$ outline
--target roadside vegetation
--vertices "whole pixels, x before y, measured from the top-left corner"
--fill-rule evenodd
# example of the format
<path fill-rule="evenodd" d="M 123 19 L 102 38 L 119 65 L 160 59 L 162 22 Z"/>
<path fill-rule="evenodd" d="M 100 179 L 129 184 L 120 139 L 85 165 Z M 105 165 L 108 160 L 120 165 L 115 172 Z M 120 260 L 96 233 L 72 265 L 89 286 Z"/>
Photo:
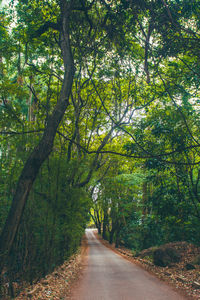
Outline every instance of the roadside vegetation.
<path fill-rule="evenodd" d="M 153 1 L 149 0 L 136 1 L 130 0 L 112 1 L 100 0 L 96 1 L 66 0 L 29 1 L 19 0 L 6 5 L 1 0 L 0 25 L 0 233 L 0 255 L 1 295 L 15 296 L 12 287 L 24 281 L 32 283 L 45 276 L 77 251 L 86 226 L 92 219 L 100 234 L 112 244 L 129 248 L 136 255 L 144 249 L 176 241 L 185 241 L 200 247 L 200 89 L 200 19 L 200 0 Z"/>

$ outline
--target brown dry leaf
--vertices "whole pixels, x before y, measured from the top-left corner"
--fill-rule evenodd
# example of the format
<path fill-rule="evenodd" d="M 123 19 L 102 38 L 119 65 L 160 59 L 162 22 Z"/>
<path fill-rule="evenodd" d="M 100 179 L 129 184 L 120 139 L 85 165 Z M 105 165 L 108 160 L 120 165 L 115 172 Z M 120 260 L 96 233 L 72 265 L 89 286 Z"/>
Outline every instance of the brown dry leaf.
<path fill-rule="evenodd" d="M 133 257 L 133 254 L 130 255 L 131 251 L 123 247 L 119 248 L 115 248 L 115 244 L 111 245 L 106 241 L 102 240 L 102 238 L 97 235 L 98 237 L 104 245 L 119 253 L 123 256 L 132 261 L 138 264 L 161 279 L 165 281 L 181 291 L 191 299 L 196 299 L 194 300 L 200 299 L 200 282 L 200 266 L 195 265 L 195 269 L 191 270 L 186 270 L 185 265 L 189 263 L 192 263 L 195 258 L 200 254 L 200 249 L 194 245 L 186 242 L 179 242 L 169 243 L 165 246 L 173 247 L 181 254 L 182 258 L 180 262 L 175 264 L 169 268 L 170 267 L 159 267 L 155 266 L 152 262 L 144 258 L 137 257 Z"/>
<path fill-rule="evenodd" d="M 49 300 L 47 299 L 60 300 L 66 298 L 70 292 L 70 285 L 78 276 L 82 267 L 81 265 L 84 253 L 87 246 L 85 239 L 83 239 L 82 246 L 78 254 L 74 255 L 67 261 L 57 268 L 50 274 L 43 278 L 38 282 L 32 285 L 27 287 L 21 291 L 19 295 L 14 299 L 19 300 L 26 300 L 30 299 L 35 300 Z"/>

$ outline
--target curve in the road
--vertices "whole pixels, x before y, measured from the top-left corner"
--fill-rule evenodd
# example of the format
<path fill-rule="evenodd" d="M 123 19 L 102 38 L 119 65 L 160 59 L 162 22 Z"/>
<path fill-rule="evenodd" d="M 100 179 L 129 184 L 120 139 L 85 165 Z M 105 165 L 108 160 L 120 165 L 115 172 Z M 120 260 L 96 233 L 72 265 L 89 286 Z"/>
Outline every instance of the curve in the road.
<path fill-rule="evenodd" d="M 107 248 L 98 241 L 94 234 L 94 230 L 86 230 L 86 235 L 88 240 L 89 248 L 88 264 L 84 271 L 78 286 L 71 296 L 71 300 L 184 300 L 185 298 L 163 282 L 138 266 L 126 260 Z"/>

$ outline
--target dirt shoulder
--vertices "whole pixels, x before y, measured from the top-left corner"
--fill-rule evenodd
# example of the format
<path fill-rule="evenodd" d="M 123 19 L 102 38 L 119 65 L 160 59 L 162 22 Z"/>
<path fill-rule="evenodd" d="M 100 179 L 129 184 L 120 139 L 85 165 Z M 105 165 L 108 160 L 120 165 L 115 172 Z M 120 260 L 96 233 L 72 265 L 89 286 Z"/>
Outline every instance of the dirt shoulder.
<path fill-rule="evenodd" d="M 82 244 L 78 253 L 74 255 L 62 265 L 57 268 L 50 274 L 49 274 L 44 278 L 32 285 L 26 286 L 15 299 L 18 300 L 29 300 L 27 299 L 40 300 L 53 299 L 66 300 L 71 299 L 71 291 L 75 289 L 79 283 L 84 269 L 87 265 L 88 251 L 88 246 L 86 237 L 83 237 Z M 183 258 L 180 263 L 173 264 L 171 267 L 157 267 L 147 258 L 133 257 L 133 253 L 130 250 L 123 247 L 116 249 L 114 244 L 110 245 L 107 241 L 103 240 L 96 232 L 98 238 L 104 245 L 128 260 L 139 265 L 149 272 L 155 275 L 162 280 L 163 280 L 174 288 L 177 289 L 189 299 L 200 299 L 200 289 L 198 284 L 200 283 L 200 266 L 195 266 L 195 269 L 191 270 L 185 270 L 185 264 L 189 262 L 190 263 L 199 252 L 199 249 L 191 245 L 184 242 L 181 246 L 183 251 Z"/>
<path fill-rule="evenodd" d="M 114 244 L 111 245 L 100 236 L 96 233 L 96 235 L 101 242 L 107 247 L 111 249 L 118 254 L 132 262 L 137 264 L 149 272 L 155 275 L 159 278 L 167 283 L 177 290 L 177 289 L 189 299 L 196 299 L 194 300 L 200 299 L 200 289 L 198 285 L 200 282 L 200 266 L 196 266 L 195 265 L 196 269 L 190 270 L 186 270 L 184 266 L 186 262 L 190 262 L 192 260 L 199 250 L 192 245 L 188 244 L 184 252 L 183 260 L 179 263 L 174 264 L 170 267 L 161 267 L 155 266 L 152 262 L 147 259 L 138 257 L 133 257 L 132 251 L 123 247 L 117 248 L 116 249 Z"/>
<path fill-rule="evenodd" d="M 80 249 L 77 254 L 74 255 L 62 265 L 56 268 L 52 273 L 47 275 L 47 276 L 36 283 L 28 286 L 21 291 L 19 295 L 14 299 L 19 300 L 26 300 L 30 299 L 35 300 L 43 300 L 52 299 L 57 300 L 66 299 L 70 299 L 70 294 L 73 287 L 78 281 L 80 276 L 81 276 L 82 270 L 86 264 L 87 254 L 88 250 L 88 246 L 86 237 L 84 237 L 81 245 Z"/>

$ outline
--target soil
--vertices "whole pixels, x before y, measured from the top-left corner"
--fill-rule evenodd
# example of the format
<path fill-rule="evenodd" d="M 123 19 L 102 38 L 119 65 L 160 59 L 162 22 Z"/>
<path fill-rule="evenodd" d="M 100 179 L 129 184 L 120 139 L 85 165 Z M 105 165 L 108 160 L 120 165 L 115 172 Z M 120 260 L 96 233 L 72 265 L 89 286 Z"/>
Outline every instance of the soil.
<path fill-rule="evenodd" d="M 146 270 L 155 275 L 175 288 L 182 292 L 184 295 L 189 297 L 189 299 L 200 299 L 200 266 L 195 264 L 195 269 L 189 270 L 186 269 L 186 264 L 192 264 L 194 260 L 200 253 L 200 248 L 186 242 L 178 242 L 166 244 L 166 245 L 176 249 L 180 253 L 182 258 L 179 263 L 174 263 L 169 267 L 159 267 L 154 265 L 150 256 L 151 250 L 147 249 L 146 251 L 147 255 L 145 257 L 145 251 L 141 252 L 141 257 L 134 257 L 132 251 L 124 247 L 115 248 L 114 244 L 110 245 L 107 241 L 103 240 L 98 234 L 96 234 L 101 242 L 106 246 L 130 261 L 139 265 Z"/>
<path fill-rule="evenodd" d="M 85 266 L 86 262 L 88 247 L 87 240 L 85 236 L 82 241 L 81 247 L 78 252 L 78 253 L 72 256 L 62 265 L 57 268 L 50 274 L 49 274 L 44 278 L 32 285 L 30 285 L 23 289 L 17 297 L 14 298 L 17 300 L 26 300 L 30 299 L 35 300 L 45 300 L 49 299 L 54 300 L 70 299 L 71 290 L 78 280 L 79 276 L 82 274 L 82 270 Z"/>
<path fill-rule="evenodd" d="M 79 280 L 73 290 L 71 295 L 70 300 L 95 300 L 99 299 L 104 300 L 142 300 L 181 300 L 192 299 L 178 292 L 178 291 L 151 274 L 147 271 L 110 250 L 101 243 L 94 234 L 94 230 L 90 229 L 86 229 L 86 235 L 88 239 L 89 250 L 88 257 L 87 266 L 83 271 L 83 275 Z"/>
<path fill-rule="evenodd" d="M 149 272 L 155 275 L 183 293 L 190 299 L 200 299 L 200 266 L 195 265 L 195 269 L 189 270 L 186 269 L 186 264 L 191 264 L 196 257 L 200 254 L 200 249 L 191 244 L 184 242 L 170 243 L 169 245 L 181 253 L 182 258 L 179 263 L 173 264 L 169 267 L 159 267 L 154 265 L 151 258 L 151 249 L 142 252 L 140 256 L 134 258 L 132 251 L 124 247 L 120 247 L 116 249 L 114 244 L 110 245 L 107 241 L 103 240 L 96 232 L 96 235 L 103 244 L 128 260 L 139 265 Z M 62 265 L 55 269 L 53 273 L 49 274 L 44 278 L 37 282 L 22 289 L 20 293 L 18 292 L 19 288 L 13 284 L 16 294 L 19 293 L 15 300 L 26 300 L 31 299 L 35 300 L 58 299 L 70 299 L 71 291 L 75 289 L 78 285 L 84 269 L 87 264 L 88 246 L 86 238 L 84 236 L 81 247 L 78 253 L 74 255 Z M 5 300 L 10 299 L 8 296 Z"/>

